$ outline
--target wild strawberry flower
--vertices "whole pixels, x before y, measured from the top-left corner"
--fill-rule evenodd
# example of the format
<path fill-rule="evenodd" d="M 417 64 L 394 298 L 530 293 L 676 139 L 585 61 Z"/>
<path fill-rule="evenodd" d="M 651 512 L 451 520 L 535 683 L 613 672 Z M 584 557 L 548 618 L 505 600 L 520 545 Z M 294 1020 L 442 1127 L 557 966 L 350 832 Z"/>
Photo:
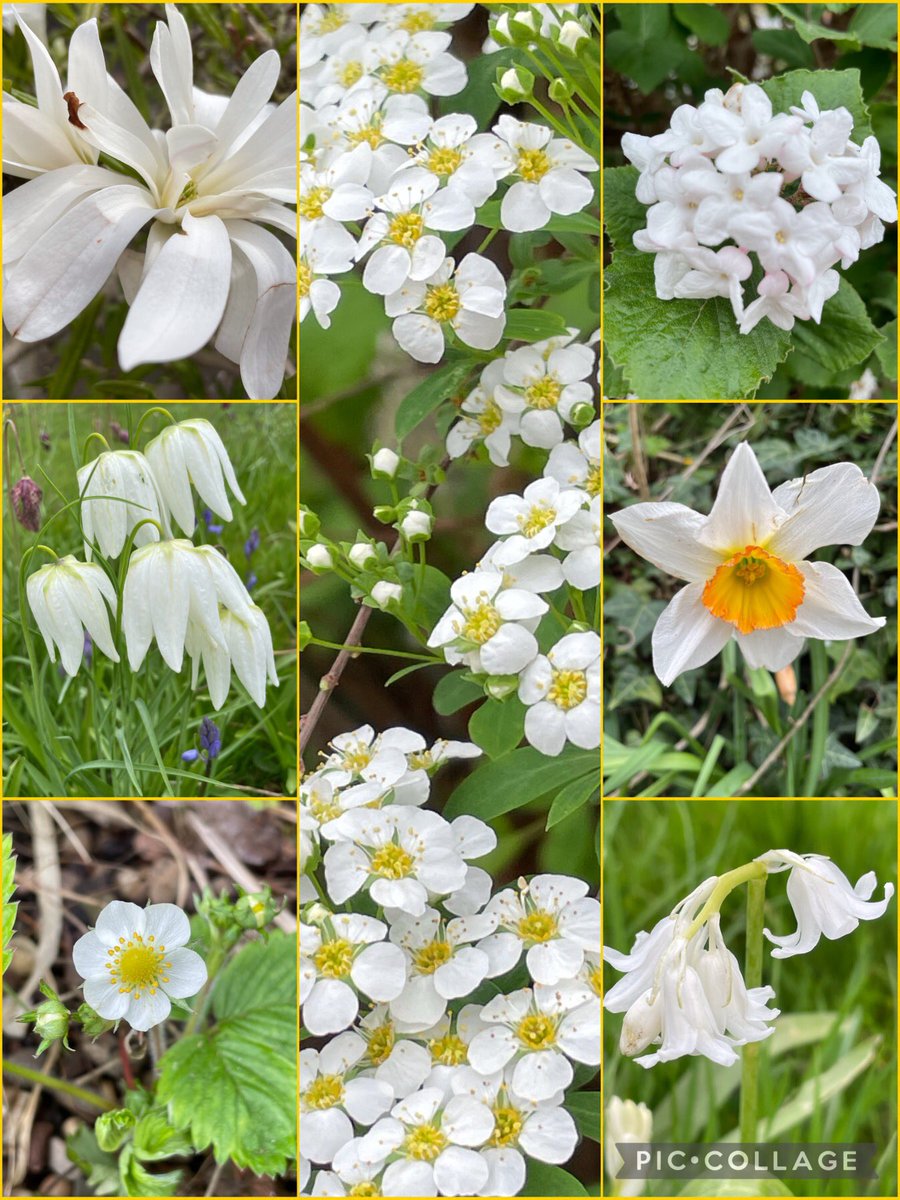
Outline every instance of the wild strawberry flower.
<path fill-rule="evenodd" d="M 77 561 L 73 555 L 67 555 L 31 574 L 26 581 L 26 593 L 29 605 L 45 643 L 50 660 L 55 663 L 57 647 L 63 669 L 70 676 L 77 674 L 85 649 L 85 632 L 112 662 L 120 661 L 111 633 L 106 604 L 114 614 L 117 608 L 116 591 L 105 572 L 97 564 Z"/>
<path fill-rule="evenodd" d="M 145 453 L 160 491 L 176 523 L 187 537 L 192 536 L 197 521 L 191 494 L 192 483 L 205 504 L 224 520 L 231 520 L 233 515 L 226 491 L 226 482 L 232 493 L 241 504 L 246 504 L 226 448 L 214 426 L 207 419 L 193 418 L 167 427 L 147 444 Z"/>
<path fill-rule="evenodd" d="M 356 913 L 323 913 L 319 927 L 300 923 L 300 997 L 303 1024 L 315 1037 L 341 1032 L 354 1023 L 359 1011 L 359 992 L 376 1001 L 390 1001 L 400 994 L 406 982 L 405 959 L 400 949 L 384 940 L 388 930 L 384 922 Z"/>
<path fill-rule="evenodd" d="M 860 545 L 875 524 L 880 504 L 878 492 L 854 463 L 840 463 L 819 469 L 770 490 L 750 444 L 739 444 L 724 470 L 713 508 L 707 517 L 675 502 L 640 503 L 610 515 L 617 532 L 625 543 L 660 569 L 688 582 L 659 617 L 652 638 L 654 671 L 667 687 L 683 672 L 703 666 L 735 636 L 749 666 L 777 671 L 798 657 L 806 637 L 843 641 L 877 631 L 886 619 L 868 616 L 843 572 L 829 563 L 807 561 L 807 555 L 828 544 Z"/>
<path fill-rule="evenodd" d="M 304 1153 L 312 1163 L 330 1163 L 338 1149 L 353 1137 L 352 1120 L 363 1126 L 370 1126 L 391 1107 L 395 1100 L 393 1090 L 388 1084 L 359 1075 L 355 1070 L 366 1052 L 366 1043 L 358 1034 L 348 1031 L 332 1039 L 320 1050 L 310 1049 L 300 1051 L 300 1111 L 304 1126 Z"/>
<path fill-rule="evenodd" d="M 133 544 L 139 546 L 159 540 L 161 527 L 164 536 L 171 536 L 166 503 L 149 462 L 143 454 L 133 450 L 105 451 L 77 471 L 77 482 L 82 503 L 80 509 L 86 560 L 91 561 L 93 542 L 97 542 L 101 552 L 106 558 L 117 558 L 122 552 L 129 533 L 142 521 L 149 521 L 138 529 Z"/>
<path fill-rule="evenodd" d="M 85 1001 L 104 1019 L 116 1021 L 123 1018 L 136 1030 L 145 1031 L 167 1019 L 171 1010 L 171 1000 L 195 996 L 207 981 L 207 971 L 203 958 L 185 946 L 191 936 L 189 920 L 183 910 L 171 903 L 151 904 L 143 909 L 132 903 L 113 901 L 100 912 L 94 928 L 78 939 L 73 948 L 73 960 L 76 971 L 82 976 Z"/>

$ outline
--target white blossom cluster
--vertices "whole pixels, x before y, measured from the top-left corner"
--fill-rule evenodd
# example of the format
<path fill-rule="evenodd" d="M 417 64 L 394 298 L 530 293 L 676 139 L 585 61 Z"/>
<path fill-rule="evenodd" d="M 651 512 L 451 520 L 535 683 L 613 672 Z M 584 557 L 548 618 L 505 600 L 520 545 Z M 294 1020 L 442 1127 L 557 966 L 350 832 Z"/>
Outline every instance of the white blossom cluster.
<path fill-rule="evenodd" d="M 303 1025 L 311 1036 L 325 1040 L 318 1049 L 300 1050 L 301 1195 L 458 1195 L 512 1196 L 525 1185 L 526 1157 L 560 1165 L 570 1158 L 578 1141 L 577 1128 L 563 1104 L 577 1064 L 599 1066 L 600 971 L 598 902 L 580 879 L 546 874 L 494 893 L 488 873 L 469 863 L 495 848 L 496 834 L 475 817 L 461 816 L 450 822 L 421 806 L 428 800 L 431 774 L 445 761 L 481 754 L 471 743 L 438 742 L 429 749 L 421 736 L 401 727 L 378 734 L 366 726 L 334 739 L 331 754 L 301 783 L 301 855 L 300 998 Z M 482 1003 L 473 998 L 482 984 L 516 971 L 515 984 Z M 378 908 L 378 917 L 337 910 L 363 894 Z M 312 874 L 321 859 L 324 891 Z"/>
<path fill-rule="evenodd" d="M 627 132 L 622 139 L 623 154 L 641 171 L 635 195 L 648 209 L 646 227 L 633 235 L 636 248 L 654 254 L 656 295 L 661 299 L 729 298 L 741 332 L 747 334 L 764 318 L 789 331 L 797 320 L 821 321 L 823 306 L 839 289 L 838 264 L 845 270 L 857 261 L 861 251 L 884 239 L 884 222 L 897 221 L 896 195 L 880 178 L 880 150 L 876 137 L 868 136 L 861 145 L 851 140 L 853 117 L 845 107 L 822 110 L 812 92 L 803 92 L 801 106 L 792 106 L 789 113 L 774 113 L 769 97 L 759 85 L 735 83 L 726 93 L 711 88 L 699 106 L 683 105 L 675 110 L 668 130 L 651 138 Z M 745 306 L 743 286 L 754 270 L 753 253 L 764 270 L 755 299 Z"/>
<path fill-rule="evenodd" d="M 300 320 L 311 313 L 327 329 L 342 294 L 335 279 L 365 260 L 362 281 L 368 291 L 383 298 L 397 344 L 419 362 L 440 362 L 450 333 L 467 346 L 486 351 L 498 346 L 505 326 L 506 282 L 498 268 L 480 253 L 468 253 L 459 261 L 447 254 L 441 234 L 467 230 L 477 224 L 476 211 L 505 184 L 500 213 L 502 228 L 519 233 L 542 228 L 553 215 L 578 213 L 594 200 L 594 186 L 586 176 L 600 169 L 592 157 L 545 126 L 501 115 L 490 132 L 479 132 L 475 118 L 460 112 L 432 118 L 429 98 L 458 95 L 467 83 L 466 66 L 449 52 L 451 36 L 446 27 L 471 12 L 471 4 L 309 4 L 302 9 L 300 42 L 301 152 L 300 175 Z"/>

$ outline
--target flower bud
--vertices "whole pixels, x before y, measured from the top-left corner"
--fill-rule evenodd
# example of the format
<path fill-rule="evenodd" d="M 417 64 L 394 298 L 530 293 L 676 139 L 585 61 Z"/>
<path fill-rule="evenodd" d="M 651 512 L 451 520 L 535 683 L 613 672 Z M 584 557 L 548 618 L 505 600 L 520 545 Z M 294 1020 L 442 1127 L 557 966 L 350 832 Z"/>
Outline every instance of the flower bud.
<path fill-rule="evenodd" d="M 42 490 L 33 479 L 24 475 L 13 487 L 11 493 L 14 514 L 19 523 L 26 529 L 32 532 L 40 531 L 41 523 L 40 505 L 42 498 Z"/>
<path fill-rule="evenodd" d="M 400 521 L 399 532 L 408 542 L 423 542 L 430 538 L 433 523 L 433 519 L 428 513 L 417 511 L 411 511 Z"/>
<path fill-rule="evenodd" d="M 360 569 L 364 569 L 367 564 L 377 558 L 377 554 L 374 546 L 368 542 L 360 542 L 353 545 L 348 552 L 348 558 L 352 564 Z"/>
<path fill-rule="evenodd" d="M 48 998 L 34 1010 L 23 1014 L 17 1019 L 21 1022 L 33 1022 L 35 1031 L 42 1040 L 34 1056 L 36 1058 L 55 1041 L 62 1040 L 67 1049 L 71 1049 L 66 1041 L 69 1026 L 70 1014 L 66 1006 L 61 1003 L 56 993 L 43 981 L 40 985 L 40 992 Z"/>
<path fill-rule="evenodd" d="M 568 418 L 568 422 L 574 427 L 579 429 L 584 428 L 593 423 L 597 418 L 596 410 L 592 404 L 584 402 L 574 405 Z"/>
<path fill-rule="evenodd" d="M 373 513 L 375 519 L 384 524 L 392 524 L 397 518 L 397 512 L 396 508 L 390 505 L 379 505 L 374 508 Z"/>
<path fill-rule="evenodd" d="M 373 455 L 371 459 L 372 476 L 376 478 L 394 478 L 400 463 L 400 458 L 395 452 L 387 448 L 382 448 Z"/>
<path fill-rule="evenodd" d="M 654 997 L 652 989 L 649 989 L 634 1002 L 625 1015 L 620 1036 L 619 1047 L 621 1054 L 632 1057 L 640 1053 L 661 1034 L 662 996 L 661 989 L 657 989 Z"/>
<path fill-rule="evenodd" d="M 489 676 L 485 682 L 484 687 L 486 694 L 491 698 L 497 700 L 503 700 L 516 693 L 520 678 L 516 675 L 499 675 L 497 676 Z"/>
<path fill-rule="evenodd" d="M 316 514 L 311 511 L 305 505 L 300 507 L 298 519 L 299 532 L 301 537 L 312 538 L 317 537 L 320 527 L 320 521 Z"/>
<path fill-rule="evenodd" d="M 572 53 L 577 53 L 579 43 L 588 38 L 588 34 L 580 23 L 573 20 L 566 20 L 559 29 L 558 43 Z"/>
<path fill-rule="evenodd" d="M 566 103 L 571 99 L 574 92 L 573 85 L 561 77 L 556 77 L 549 85 L 548 93 L 551 99 L 557 103 Z"/>
<path fill-rule="evenodd" d="M 512 45 L 512 39 L 509 26 L 510 14 L 504 11 L 490 27 L 492 38 L 501 46 L 508 46 Z"/>
<path fill-rule="evenodd" d="M 498 78 L 497 89 L 501 97 L 505 102 L 513 104 L 528 98 L 532 95 L 535 76 L 532 73 L 521 67 L 512 67 L 504 71 L 497 70 Z"/>
<path fill-rule="evenodd" d="M 312 904 L 306 911 L 304 915 L 304 919 L 306 923 L 314 925 L 321 925 L 333 916 L 326 906 L 318 902 Z"/>
<path fill-rule="evenodd" d="M 533 43 L 541 25 L 532 12 L 526 10 L 517 12 L 510 18 L 505 13 L 498 18 L 497 27 L 513 44 L 522 45 Z M 508 18 L 504 24 L 504 17 Z"/>
<path fill-rule="evenodd" d="M 81 1023 L 84 1032 L 94 1041 L 102 1034 L 113 1028 L 117 1022 L 103 1018 L 90 1006 L 83 1002 L 73 1015 L 73 1019 Z"/>
<path fill-rule="evenodd" d="M 270 888 L 264 887 L 260 892 L 248 893 L 240 897 L 235 905 L 235 916 L 239 924 L 246 929 L 261 929 L 270 922 L 279 911 L 279 907 L 274 901 Z"/>
<path fill-rule="evenodd" d="M 331 569 L 334 564 L 332 554 L 328 547 L 321 543 L 317 543 L 310 547 L 305 556 L 310 567 L 315 571 L 325 571 Z"/>
<path fill-rule="evenodd" d="M 300 652 L 306 649 L 313 637 L 309 624 L 305 621 L 301 621 L 299 626 L 298 635 L 298 648 Z"/>
<path fill-rule="evenodd" d="M 387 609 L 391 603 L 400 601 L 402 597 L 402 589 L 401 585 L 382 580 L 376 583 L 372 589 L 371 598 L 375 605 L 383 610 Z"/>

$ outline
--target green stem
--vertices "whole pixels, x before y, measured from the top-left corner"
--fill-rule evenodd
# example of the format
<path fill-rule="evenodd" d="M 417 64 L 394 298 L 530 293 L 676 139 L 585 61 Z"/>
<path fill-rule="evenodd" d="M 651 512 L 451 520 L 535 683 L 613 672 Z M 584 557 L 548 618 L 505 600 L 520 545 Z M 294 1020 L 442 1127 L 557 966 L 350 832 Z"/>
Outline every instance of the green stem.
<path fill-rule="evenodd" d="M 185 1028 L 184 1035 L 186 1037 L 194 1032 L 205 1007 L 205 1003 L 216 975 L 224 964 L 227 952 L 225 947 L 219 945 L 213 947 L 206 962 L 207 970 L 207 979 L 201 990 L 196 997 L 194 1009 Z"/>
<path fill-rule="evenodd" d="M 105 451 L 110 451 L 110 446 L 106 438 L 99 431 L 94 431 L 89 434 L 84 443 L 82 450 L 82 465 L 86 464 L 88 451 L 92 440 L 97 439 L 102 443 Z"/>
<path fill-rule="evenodd" d="M 767 869 L 764 863 L 753 861 L 722 875 L 710 896 L 685 934 L 685 939 L 689 941 L 709 918 L 719 911 L 724 900 L 731 891 L 745 882 L 766 878 Z"/>
<path fill-rule="evenodd" d="M 823 696 L 813 712 L 811 744 L 804 786 L 802 796 L 817 796 L 819 782 L 829 729 L 830 710 L 827 697 Z M 812 668 L 812 680 L 811 695 L 816 696 L 825 683 L 828 675 L 828 663 L 824 642 L 813 639 L 810 643 L 810 653 Z"/>
<path fill-rule="evenodd" d="M 582 592 L 569 585 L 567 588 L 569 600 L 575 613 L 577 620 L 587 624 L 587 620 L 583 596 Z"/>
<path fill-rule="evenodd" d="M 499 227 L 489 231 L 483 242 L 479 246 L 476 252 L 480 254 L 487 248 L 499 232 Z"/>
<path fill-rule="evenodd" d="M 354 655 L 358 653 L 369 653 L 403 658 L 418 661 L 444 663 L 443 658 L 432 655 L 422 655 L 377 647 L 354 646 L 326 641 L 312 636 L 309 644 L 340 651 L 345 649 Z"/>
<path fill-rule="evenodd" d="M 759 988 L 762 981 L 764 907 L 766 875 L 749 881 L 747 900 L 745 979 L 748 989 Z M 745 1143 L 754 1143 L 757 1136 L 758 1108 L 759 1042 L 752 1042 L 743 1046 L 740 1103 L 740 1142 Z"/>
<path fill-rule="evenodd" d="M 61 1079 L 56 1078 L 6 1059 L 3 1064 L 3 1072 L 24 1079 L 46 1088 L 64 1093 L 102 1110 L 108 1111 L 114 1108 L 114 1104 L 97 1094 Z"/>
<path fill-rule="evenodd" d="M 142 428 L 146 419 L 155 413 L 160 413 L 164 415 L 172 425 L 177 424 L 176 420 L 169 411 L 169 410 L 161 406 L 155 406 L 148 409 L 141 417 L 138 424 L 133 441 L 135 447 L 138 445 Z"/>

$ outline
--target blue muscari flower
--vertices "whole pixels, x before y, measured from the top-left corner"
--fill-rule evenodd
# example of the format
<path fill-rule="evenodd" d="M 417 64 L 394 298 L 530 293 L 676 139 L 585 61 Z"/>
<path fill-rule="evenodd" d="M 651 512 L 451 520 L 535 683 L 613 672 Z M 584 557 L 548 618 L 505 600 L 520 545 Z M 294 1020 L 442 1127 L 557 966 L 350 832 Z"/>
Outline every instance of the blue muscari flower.
<path fill-rule="evenodd" d="M 224 527 L 222 524 L 217 524 L 213 523 L 214 515 L 208 507 L 203 510 L 203 516 L 208 532 L 212 534 L 222 534 Z"/>
<path fill-rule="evenodd" d="M 247 577 L 245 585 L 248 591 L 252 591 L 258 581 L 256 573 L 251 571 Z"/>
<path fill-rule="evenodd" d="M 221 738 L 219 729 L 210 718 L 204 716 L 200 728 L 200 743 L 202 748 L 206 753 L 207 758 L 211 760 L 217 757 L 221 748 Z"/>
<path fill-rule="evenodd" d="M 254 527 L 251 532 L 244 546 L 244 553 L 248 561 L 260 544 L 260 536 L 258 528 Z"/>
<path fill-rule="evenodd" d="M 182 753 L 181 757 L 183 761 L 188 763 L 196 761 L 199 756 L 199 751 L 195 749 L 190 749 Z"/>

